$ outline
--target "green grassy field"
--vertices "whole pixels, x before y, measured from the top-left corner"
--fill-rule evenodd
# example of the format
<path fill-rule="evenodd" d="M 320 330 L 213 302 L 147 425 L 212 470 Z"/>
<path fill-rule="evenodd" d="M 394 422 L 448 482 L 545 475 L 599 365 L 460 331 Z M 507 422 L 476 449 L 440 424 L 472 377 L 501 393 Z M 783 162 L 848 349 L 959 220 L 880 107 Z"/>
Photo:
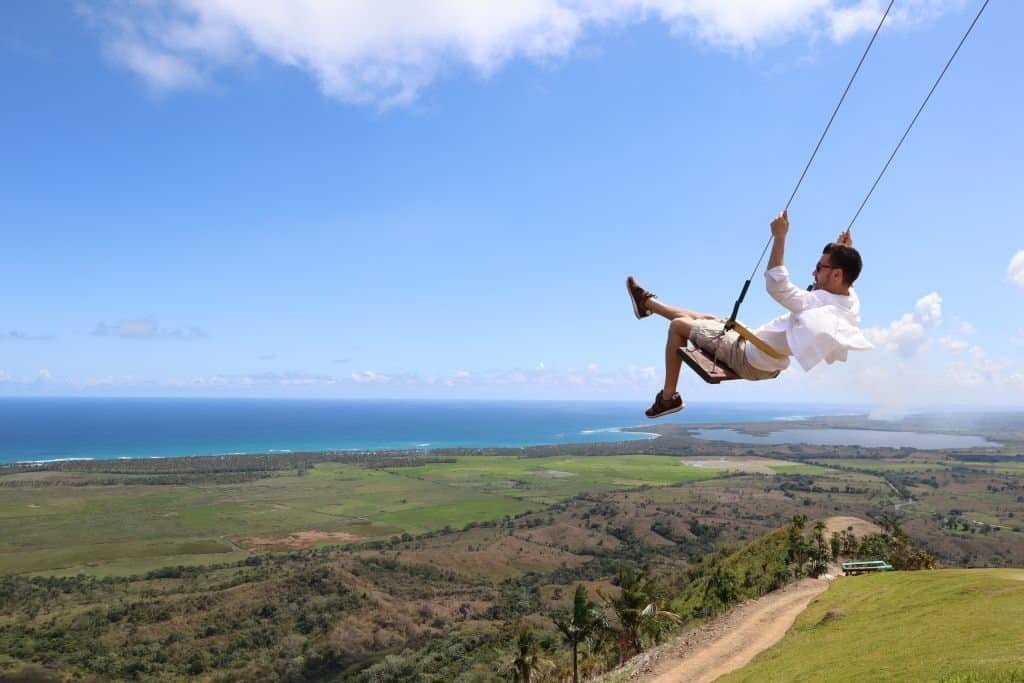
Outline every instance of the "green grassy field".
<path fill-rule="evenodd" d="M 835 471 L 818 465 L 810 464 L 794 464 L 790 465 L 774 465 L 770 468 L 778 474 L 801 475 L 806 475 L 813 476 L 829 474 L 835 474 Z"/>
<path fill-rule="evenodd" d="M 854 468 L 883 473 L 895 472 L 906 473 L 944 472 L 952 468 L 953 463 L 946 461 L 907 461 L 849 458 L 822 458 L 814 460 L 822 465 Z"/>
<path fill-rule="evenodd" d="M 540 458 L 521 458 L 477 456 L 457 458 L 457 462 L 400 468 L 392 471 L 403 476 L 419 478 L 458 489 L 473 489 L 493 495 L 504 495 L 545 504 L 549 504 L 584 491 L 599 492 L 644 486 L 672 485 L 720 476 L 720 472 L 682 464 L 679 458 L 668 456 L 632 455 L 628 456 L 559 456 Z"/>
<path fill-rule="evenodd" d="M 527 458 L 474 456 L 459 457 L 454 463 L 434 463 L 421 466 L 372 469 L 336 463 L 321 463 L 301 477 L 291 472 L 240 484 L 180 485 L 88 485 L 89 477 L 79 476 L 76 486 L 9 487 L 0 500 L 0 574 L 48 571 L 129 574 L 178 563 L 231 561 L 239 556 L 230 542 L 246 548 L 251 537 L 282 538 L 299 531 L 343 532 L 365 539 L 385 538 L 405 532 L 416 534 L 535 510 L 584 491 L 595 492 L 674 484 L 720 476 L 716 471 L 682 465 L 678 458 L 641 455 Z"/>
<path fill-rule="evenodd" d="M 803 613 L 783 640 L 740 671 L 723 678 L 719 681 L 940 681 L 947 680 L 1004 681 L 1024 679 L 1024 569 L 986 569 L 903 572 L 839 579 Z"/>

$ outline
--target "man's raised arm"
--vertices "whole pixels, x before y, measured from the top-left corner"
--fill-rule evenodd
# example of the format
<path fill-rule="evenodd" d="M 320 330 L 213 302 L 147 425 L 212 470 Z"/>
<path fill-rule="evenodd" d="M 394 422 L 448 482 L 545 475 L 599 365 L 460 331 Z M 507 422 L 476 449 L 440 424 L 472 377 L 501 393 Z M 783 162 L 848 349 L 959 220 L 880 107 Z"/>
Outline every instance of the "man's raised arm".
<path fill-rule="evenodd" d="M 785 241 L 789 227 L 788 211 L 784 210 L 771 223 L 771 230 L 773 237 L 772 249 L 766 273 L 766 288 L 770 296 L 787 309 L 793 312 L 798 312 L 807 308 L 809 301 L 809 296 L 806 291 L 797 287 L 789 280 L 788 273 L 784 265 Z"/>
<path fill-rule="evenodd" d="M 771 223 L 771 230 L 773 238 L 773 243 L 768 265 L 769 270 L 776 267 L 784 265 L 785 241 L 789 227 L 788 210 L 783 210 Z"/>

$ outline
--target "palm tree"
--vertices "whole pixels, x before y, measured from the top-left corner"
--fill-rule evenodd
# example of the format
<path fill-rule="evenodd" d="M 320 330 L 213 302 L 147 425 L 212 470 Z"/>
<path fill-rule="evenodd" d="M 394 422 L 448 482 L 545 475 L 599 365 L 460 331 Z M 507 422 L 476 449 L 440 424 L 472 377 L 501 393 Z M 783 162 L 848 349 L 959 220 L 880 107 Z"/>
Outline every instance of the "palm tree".
<path fill-rule="evenodd" d="M 572 647 L 573 677 L 574 683 L 578 683 L 578 645 L 583 642 L 604 625 L 604 615 L 601 609 L 594 603 L 587 599 L 587 591 L 583 584 L 578 584 L 575 594 L 572 613 L 556 615 L 552 619 L 562 633 L 564 641 Z"/>
<path fill-rule="evenodd" d="M 814 546 L 814 563 L 812 571 L 812 575 L 816 577 L 826 572 L 828 567 L 828 562 L 830 555 L 829 548 L 824 535 L 827 528 L 825 522 L 821 520 L 817 520 L 814 525 L 813 530 Z"/>
<path fill-rule="evenodd" d="M 535 633 L 526 626 L 521 626 L 517 632 L 513 647 L 513 651 L 501 667 L 501 675 L 507 676 L 520 683 L 530 683 L 534 672 L 539 669 L 549 664 L 548 660 L 541 657 L 539 653 L 539 643 Z"/>
<path fill-rule="evenodd" d="M 641 635 L 645 632 L 659 632 L 667 621 L 678 621 L 679 617 L 673 613 L 660 609 L 654 596 L 655 588 L 654 582 L 646 576 L 646 569 L 639 570 L 628 565 L 620 568 L 619 579 L 620 594 L 612 599 L 598 592 L 612 607 L 618 618 L 621 630 L 620 647 L 620 654 L 624 660 L 627 651 L 638 655 L 643 649 Z"/>
<path fill-rule="evenodd" d="M 792 523 L 788 529 L 787 540 L 787 558 L 788 564 L 793 565 L 795 577 L 799 577 L 802 573 L 803 564 L 807 560 L 809 555 L 807 545 L 803 537 L 803 530 L 807 521 L 807 516 L 800 514 L 796 514 L 792 519 Z"/>

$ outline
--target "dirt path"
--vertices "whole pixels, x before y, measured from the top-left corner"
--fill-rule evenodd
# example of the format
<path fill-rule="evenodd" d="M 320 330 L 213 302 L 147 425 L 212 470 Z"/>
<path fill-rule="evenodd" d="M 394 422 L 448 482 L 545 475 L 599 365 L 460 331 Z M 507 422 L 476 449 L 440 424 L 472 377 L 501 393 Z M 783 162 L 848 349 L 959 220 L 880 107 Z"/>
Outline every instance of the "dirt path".
<path fill-rule="evenodd" d="M 656 647 L 633 659 L 624 667 L 596 680 L 627 680 L 631 683 L 709 683 L 726 674 L 743 667 L 757 655 L 777 643 L 791 627 L 797 617 L 815 598 L 826 590 L 834 577 L 840 574 L 839 567 L 833 565 L 821 579 L 804 579 L 758 599 L 745 602 L 727 613 L 698 628 L 683 634 L 672 641 Z M 875 524 L 857 517 L 844 516 L 825 519 L 828 533 L 852 528 L 855 534 L 863 536 L 880 530 Z"/>
<path fill-rule="evenodd" d="M 747 602 L 701 628 L 647 653 L 628 680 L 644 683 L 710 683 L 725 674 L 743 667 L 755 656 L 778 642 L 809 603 L 827 589 L 831 579 L 804 579 L 756 600 Z"/>

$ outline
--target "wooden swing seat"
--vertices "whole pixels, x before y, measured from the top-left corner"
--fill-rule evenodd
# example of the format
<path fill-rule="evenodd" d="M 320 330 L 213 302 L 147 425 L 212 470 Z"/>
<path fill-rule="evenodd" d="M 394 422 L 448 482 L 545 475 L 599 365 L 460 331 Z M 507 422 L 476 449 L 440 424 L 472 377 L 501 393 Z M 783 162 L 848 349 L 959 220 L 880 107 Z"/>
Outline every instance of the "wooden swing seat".
<path fill-rule="evenodd" d="M 698 347 L 691 348 L 686 346 L 678 348 L 677 352 L 681 359 L 699 376 L 708 384 L 717 384 L 724 381 L 741 379 L 737 374 L 720 360 L 716 360 L 714 355 Z M 786 357 L 758 337 L 739 322 L 734 322 L 732 329 L 736 331 L 742 339 L 746 340 L 771 357 L 778 359 L 782 359 Z"/>
<path fill-rule="evenodd" d="M 677 352 L 681 359 L 699 376 L 708 384 L 717 384 L 723 381 L 741 379 L 734 372 L 720 361 L 716 363 L 714 358 L 702 349 L 698 348 L 680 347 Z"/>

